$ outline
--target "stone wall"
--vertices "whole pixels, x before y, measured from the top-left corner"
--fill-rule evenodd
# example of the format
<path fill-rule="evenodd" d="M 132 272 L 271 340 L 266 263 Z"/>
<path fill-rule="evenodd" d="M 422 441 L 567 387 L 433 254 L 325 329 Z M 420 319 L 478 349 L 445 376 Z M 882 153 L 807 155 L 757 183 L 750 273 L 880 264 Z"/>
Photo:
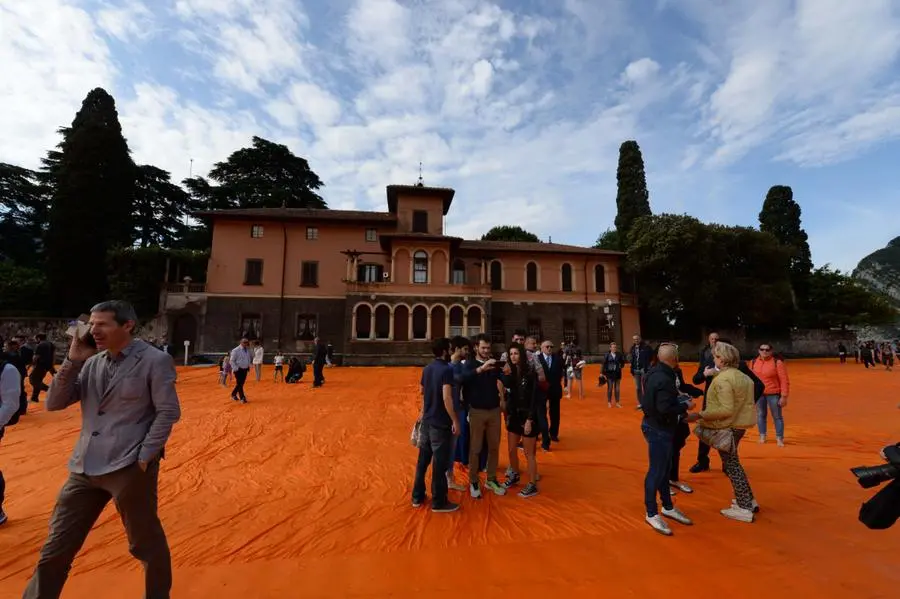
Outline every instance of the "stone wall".
<path fill-rule="evenodd" d="M 55 318 L 11 317 L 2 317 L 0 321 L 0 342 L 18 335 L 24 335 L 31 339 L 38 333 L 45 333 L 48 339 L 54 343 L 57 348 L 57 359 L 61 360 L 67 350 L 70 340 L 65 333 L 68 328 L 70 319 Z M 157 342 L 156 330 L 153 321 L 139 327 L 138 337 L 154 343 Z"/>
<path fill-rule="evenodd" d="M 824 357 L 837 356 L 837 346 L 841 341 L 849 348 L 856 342 L 857 334 L 853 331 L 809 330 L 797 330 L 791 332 L 788 337 L 776 338 L 766 338 L 748 337 L 743 330 L 731 331 L 719 330 L 720 337 L 730 340 L 739 350 L 745 359 L 750 359 L 758 355 L 758 348 L 761 343 L 770 343 L 777 352 L 787 357 Z M 694 340 L 675 340 L 679 345 L 679 351 L 682 361 L 696 361 L 700 352 L 707 342 L 705 336 Z M 662 341 L 671 341 L 660 339 L 647 339 L 653 346 Z M 626 344 L 630 346 L 630 341 Z"/>

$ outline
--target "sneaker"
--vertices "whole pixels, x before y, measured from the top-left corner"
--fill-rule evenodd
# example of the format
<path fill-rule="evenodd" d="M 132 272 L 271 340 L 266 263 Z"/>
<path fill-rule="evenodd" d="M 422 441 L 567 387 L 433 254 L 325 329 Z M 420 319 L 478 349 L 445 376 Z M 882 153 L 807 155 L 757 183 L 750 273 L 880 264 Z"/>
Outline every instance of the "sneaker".
<path fill-rule="evenodd" d="M 677 488 L 674 487 L 670 485 L 670 495 L 672 496 L 677 495 Z"/>
<path fill-rule="evenodd" d="M 752 502 L 752 511 L 754 514 L 759 513 L 760 510 L 760 506 L 756 500 L 757 499 L 753 499 Z M 732 507 L 739 507 L 736 499 L 732 499 Z"/>
<path fill-rule="evenodd" d="M 611 402 L 608 403 L 608 408 L 612 408 L 613 406 Z"/>
<path fill-rule="evenodd" d="M 457 511 L 460 507 L 459 504 L 447 501 L 444 505 L 440 506 L 432 505 L 432 512 L 437 513 L 448 513 Z"/>
<path fill-rule="evenodd" d="M 762 433 L 759 437 L 759 443 L 761 444 L 765 444 L 766 442 L 766 435 L 762 435 Z"/>
<path fill-rule="evenodd" d="M 710 469 L 708 464 L 695 463 L 689 470 L 690 472 L 695 474 L 707 471 Z"/>
<path fill-rule="evenodd" d="M 447 477 L 448 485 L 448 489 L 456 491 L 466 491 L 466 486 L 455 482 L 455 480 L 451 477 Z"/>
<path fill-rule="evenodd" d="M 478 482 L 470 484 L 470 494 L 473 499 L 481 499 L 482 495 Z"/>
<path fill-rule="evenodd" d="M 785 444 L 783 438 L 779 438 L 776 438 L 777 446 L 780 447 L 785 447 Z"/>
<path fill-rule="evenodd" d="M 247 404 L 248 402 L 249 401 L 245 398 L 243 399 L 241 399 L 240 402 L 242 404 Z"/>
<path fill-rule="evenodd" d="M 662 518 L 658 513 L 656 516 L 646 516 L 645 520 L 655 531 L 666 536 L 672 536 L 672 532 L 668 525 Z"/>
<path fill-rule="evenodd" d="M 691 525 L 694 523 L 688 517 L 675 507 L 671 509 L 663 509 L 661 514 L 667 518 L 674 520 L 679 523 L 685 525 Z"/>
<path fill-rule="evenodd" d="M 521 479 L 519 474 L 514 472 L 508 473 L 506 480 L 501 484 L 505 489 L 509 489 L 510 487 L 514 486 L 519 483 Z"/>
<path fill-rule="evenodd" d="M 413 500 L 412 498 L 412 507 L 415 508 L 419 508 L 423 505 L 424 501 L 424 499 L 418 499 L 414 498 Z"/>
<path fill-rule="evenodd" d="M 720 513 L 727 518 L 746 523 L 752 523 L 754 520 L 754 511 L 741 508 L 734 504 L 728 508 L 721 510 Z"/>
<path fill-rule="evenodd" d="M 502 496 L 506 494 L 506 489 L 495 480 L 488 480 L 485 485 L 487 489 L 493 492 L 497 495 Z"/>
<path fill-rule="evenodd" d="M 539 494 L 539 491 L 536 485 L 532 482 L 530 482 L 518 493 L 519 497 L 526 498 L 530 498 L 535 496 Z"/>
<path fill-rule="evenodd" d="M 670 487 L 674 487 L 684 493 L 689 494 L 693 493 L 693 489 L 688 485 L 682 482 L 678 481 L 670 481 Z"/>
<path fill-rule="evenodd" d="M 618 408 L 622 408 L 622 405 L 620 403 L 616 403 L 615 407 Z"/>

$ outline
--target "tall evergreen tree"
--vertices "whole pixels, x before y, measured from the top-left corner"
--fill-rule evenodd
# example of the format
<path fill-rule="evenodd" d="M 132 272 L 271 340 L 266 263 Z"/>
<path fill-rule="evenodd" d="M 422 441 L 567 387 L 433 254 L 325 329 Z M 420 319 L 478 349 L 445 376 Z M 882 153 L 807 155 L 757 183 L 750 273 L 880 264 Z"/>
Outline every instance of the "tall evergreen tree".
<path fill-rule="evenodd" d="M 628 235 L 637 219 L 652 214 L 649 201 L 649 194 L 646 180 L 644 163 L 639 145 L 635 140 L 628 140 L 621 144 L 619 152 L 619 159 L 617 171 L 617 194 L 616 198 L 617 212 L 615 223 L 620 249 L 624 251 L 627 247 L 628 241 Z"/>
<path fill-rule="evenodd" d="M 151 165 L 142 165 L 137 168 L 136 189 L 134 204 L 134 242 L 140 247 L 148 247 L 154 245 L 170 248 L 175 246 L 181 241 L 186 229 L 185 217 L 189 208 L 190 196 L 179 186 L 170 181 L 170 173 Z"/>
<path fill-rule="evenodd" d="M 770 188 L 766 196 L 759 218 L 761 231 L 770 233 L 784 246 L 789 250 L 790 259 L 791 284 L 793 289 L 795 307 L 803 307 L 809 295 L 809 280 L 813 267 L 807 234 L 803 229 L 801 223 L 801 208 L 794 199 L 791 187 L 778 185 Z"/>
<path fill-rule="evenodd" d="M 96 88 L 87 95 L 70 128 L 65 130 L 58 157 L 52 158 L 46 172 L 56 181 L 50 209 L 47 239 L 47 270 L 51 296 L 59 315 L 73 315 L 85 310 L 106 296 L 108 289 L 106 264 L 108 251 L 114 247 L 131 245 L 133 231 L 132 216 L 135 191 L 135 168 L 120 126 L 114 100 L 104 89 Z"/>
<path fill-rule="evenodd" d="M 528 231 L 517 225 L 503 225 L 501 226 L 495 226 L 482 236 L 481 240 L 494 241 L 507 241 L 530 242 L 541 242 L 537 235 Z"/>
<path fill-rule="evenodd" d="M 43 232 L 46 226 L 46 205 L 42 187 L 38 173 L 12 164 L 0 163 L 0 257 L 11 260 L 21 267 L 39 267 L 42 259 L 43 243 Z"/>

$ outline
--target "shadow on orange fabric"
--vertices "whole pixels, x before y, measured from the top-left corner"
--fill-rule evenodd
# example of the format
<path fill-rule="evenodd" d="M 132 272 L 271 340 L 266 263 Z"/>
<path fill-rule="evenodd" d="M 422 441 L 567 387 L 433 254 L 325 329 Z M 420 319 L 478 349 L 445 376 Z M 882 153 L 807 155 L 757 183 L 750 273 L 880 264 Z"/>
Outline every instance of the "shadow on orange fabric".
<path fill-rule="evenodd" d="M 490 591 L 510 596 L 549 592 L 570 598 L 671 596 L 697 599 L 780 597 L 855 598 L 896 597 L 900 586 L 900 528 L 871 532 L 856 520 L 860 504 L 875 492 L 860 489 L 848 468 L 879 463 L 878 450 L 900 439 L 900 374 L 827 360 L 789 361 L 793 394 L 785 411 L 787 448 L 759 444 L 752 429 L 741 447 L 742 459 L 762 509 L 754 525 L 728 521 L 719 514 L 733 495 L 714 455 L 712 472 L 688 474 L 698 445 L 693 436 L 682 453 L 682 479 L 696 489 L 694 495 L 677 494 L 675 503 L 696 522 L 691 528 L 673 524 L 674 538 L 657 535 L 643 521 L 642 489 L 648 458 L 630 377 L 622 381 L 624 409 L 607 409 L 605 388 L 596 388 L 597 365 L 585 369 L 586 400 L 563 400 L 560 442 L 551 454 L 540 454 L 541 494 L 526 501 L 514 493 L 475 500 L 451 490 L 463 508 L 454 514 L 438 514 L 409 506 L 416 450 L 409 445 L 409 432 L 418 410 L 418 368 L 327 368 L 325 386 L 273 384 L 269 365 L 261 382 L 247 381 L 248 405 L 236 404 L 217 382 L 217 368 L 179 368 L 178 388 L 184 414 L 169 443 L 160 478 L 160 512 L 172 551 L 175 598 L 235 598 L 460 597 L 467 593 Z M 48 414 L 41 403 L 5 434 L 0 451 L 7 487 L 8 523 L 0 528 L 0 597 L 19 597 L 34 566 L 80 425 L 79 408 Z M 76 560 L 63 597 L 105 599 L 141 596 L 140 564 L 130 556 L 121 523 L 111 504 L 100 518 Z M 503 439 L 500 477 L 507 463 Z"/>

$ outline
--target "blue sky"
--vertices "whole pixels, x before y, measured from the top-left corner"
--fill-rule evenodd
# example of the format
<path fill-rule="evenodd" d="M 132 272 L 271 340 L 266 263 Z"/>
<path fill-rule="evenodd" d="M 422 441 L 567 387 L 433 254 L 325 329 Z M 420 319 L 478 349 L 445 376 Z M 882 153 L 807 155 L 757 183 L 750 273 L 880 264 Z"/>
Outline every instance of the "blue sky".
<path fill-rule="evenodd" d="M 653 212 L 689 213 L 703 220 L 755 226 L 763 198 L 771 184 L 791 185 L 801 206 L 815 261 L 847 268 L 900 233 L 900 63 L 900 4 L 887 0 L 728 0 L 305 0 L 27 0 L 0 0 L 0 132 L 0 160 L 31 166 L 56 142 L 55 128 L 69 123 L 89 88 L 103 86 L 116 96 L 123 128 L 136 160 L 166 168 L 179 180 L 187 176 L 191 159 L 198 175 L 257 135 L 290 145 L 327 183 L 323 193 L 332 208 L 385 209 L 384 185 L 415 182 L 421 159 L 426 184 L 455 187 L 457 194 L 447 232 L 472 238 L 496 224 L 518 224 L 553 241 L 589 245 L 614 221 L 617 149 L 625 139 L 636 139 L 643 149 Z"/>

